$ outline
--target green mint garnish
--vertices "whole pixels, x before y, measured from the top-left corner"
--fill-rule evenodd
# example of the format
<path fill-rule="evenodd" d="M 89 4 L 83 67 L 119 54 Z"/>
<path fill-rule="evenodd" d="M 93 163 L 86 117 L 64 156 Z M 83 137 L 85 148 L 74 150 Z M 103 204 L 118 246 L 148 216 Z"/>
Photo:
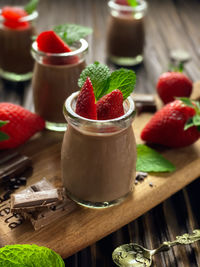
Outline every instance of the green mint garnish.
<path fill-rule="evenodd" d="M 0 266 L 8 267 L 12 266 L 27 267 L 25 266 L 54 267 L 63 267 L 65 266 L 64 262 L 60 256 L 56 253 L 48 248 L 44 247 L 40 247 L 36 245 L 7 245 L 7 246 L 0 248 Z"/>
<path fill-rule="evenodd" d="M 184 130 L 186 130 L 190 128 L 190 127 L 197 126 L 198 131 L 200 131 L 200 102 L 191 100 L 191 99 L 184 97 L 180 98 L 176 98 L 182 101 L 186 106 L 188 106 L 192 108 L 196 111 L 196 113 L 193 117 L 189 118 L 184 127 Z"/>
<path fill-rule="evenodd" d="M 128 0 L 128 4 L 133 7 L 139 6 L 138 5 L 138 1 L 136 0 Z"/>
<path fill-rule="evenodd" d="M 62 24 L 64 25 L 59 25 L 54 27 L 54 32 L 59 35 L 62 40 L 69 45 L 71 45 L 75 42 L 81 40 L 79 39 L 83 38 L 88 35 L 92 33 L 92 29 L 88 27 L 83 26 L 74 24 Z"/>
<path fill-rule="evenodd" d="M 137 171 L 150 172 L 170 172 L 175 171 L 175 167 L 171 162 L 164 158 L 161 154 L 147 146 L 142 144 L 138 144 L 137 147 L 137 160 L 136 169 Z"/>
<path fill-rule="evenodd" d="M 24 8 L 25 11 L 29 14 L 33 13 L 33 10 L 34 12 L 37 8 L 37 7 L 39 0 L 31 0 Z"/>
<path fill-rule="evenodd" d="M 8 140 L 9 138 L 9 136 L 5 133 L 0 131 L 0 141 Z M 4 121 L 0 120 L 0 127 L 1 127 L 6 124 L 8 123 L 8 121 Z"/>
<path fill-rule="evenodd" d="M 116 89 L 118 89 L 122 92 L 124 100 L 125 99 L 133 92 L 135 86 L 136 80 L 136 76 L 134 72 L 134 71 L 122 68 L 111 73 L 109 69 L 106 65 L 96 62 L 93 64 L 91 64 L 86 67 L 82 72 L 78 81 L 78 84 L 81 89 L 82 87 L 85 82 L 88 76 L 91 80 L 93 87 L 96 101 L 97 100 L 98 101 L 102 96 L 107 94 Z"/>

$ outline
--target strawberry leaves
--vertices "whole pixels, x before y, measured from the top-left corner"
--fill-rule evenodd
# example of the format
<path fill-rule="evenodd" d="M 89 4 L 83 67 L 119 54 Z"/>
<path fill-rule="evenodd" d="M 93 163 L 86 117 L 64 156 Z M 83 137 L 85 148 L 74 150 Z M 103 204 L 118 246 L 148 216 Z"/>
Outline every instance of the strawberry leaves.
<path fill-rule="evenodd" d="M 9 138 L 9 136 L 5 133 L 0 131 L 0 142 L 6 140 L 10 139 Z M 0 127 L 1 127 L 7 124 L 8 122 L 9 121 L 4 121 L 0 120 Z"/>
<path fill-rule="evenodd" d="M 185 105 L 190 107 L 194 109 L 196 112 L 196 113 L 193 117 L 189 118 L 184 127 L 184 130 L 186 130 L 190 128 L 191 127 L 196 126 L 200 132 L 200 103 L 198 101 L 194 101 L 188 98 L 179 98 Z"/>

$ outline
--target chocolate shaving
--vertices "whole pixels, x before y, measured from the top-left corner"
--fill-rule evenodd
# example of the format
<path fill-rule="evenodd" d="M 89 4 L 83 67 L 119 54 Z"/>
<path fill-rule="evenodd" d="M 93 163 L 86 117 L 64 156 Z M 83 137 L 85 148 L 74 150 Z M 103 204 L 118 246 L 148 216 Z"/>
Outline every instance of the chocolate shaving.
<path fill-rule="evenodd" d="M 137 111 L 139 114 L 143 112 L 155 112 L 157 108 L 156 105 L 156 101 L 154 95 L 146 94 L 138 94 L 134 95 L 133 93 L 133 99 L 135 103 Z"/>

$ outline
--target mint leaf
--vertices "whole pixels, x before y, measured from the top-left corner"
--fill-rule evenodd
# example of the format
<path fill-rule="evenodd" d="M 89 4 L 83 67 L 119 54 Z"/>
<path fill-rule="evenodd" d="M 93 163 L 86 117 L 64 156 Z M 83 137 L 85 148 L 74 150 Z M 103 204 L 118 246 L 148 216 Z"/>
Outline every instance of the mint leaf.
<path fill-rule="evenodd" d="M 134 72 L 134 71 L 122 68 L 111 73 L 109 69 L 106 65 L 96 62 L 93 64 L 91 64 L 86 67 L 82 72 L 78 81 L 78 84 L 81 89 L 83 85 L 87 78 L 88 77 L 90 78 L 92 83 L 96 100 L 99 100 L 102 96 L 107 94 L 111 92 L 116 89 L 118 89 L 122 92 L 123 96 L 124 100 L 125 99 L 131 94 L 134 89 L 136 81 L 136 76 Z"/>
<path fill-rule="evenodd" d="M 25 11 L 29 14 L 33 13 L 33 11 L 35 11 L 37 7 L 39 0 L 31 0 L 24 8 Z"/>
<path fill-rule="evenodd" d="M 82 72 L 78 81 L 78 84 L 81 89 L 88 76 L 90 78 L 92 83 L 96 100 L 100 100 L 98 99 L 101 98 L 106 90 L 107 90 L 110 76 L 110 72 L 109 68 L 105 65 L 98 62 L 93 63 L 95 64 L 91 64 L 86 67 Z"/>
<path fill-rule="evenodd" d="M 61 39 L 69 45 L 71 45 L 75 42 L 81 40 L 79 39 L 83 38 L 88 35 L 92 33 L 92 29 L 91 28 L 80 25 L 72 24 L 62 24 L 64 25 L 59 25 L 54 27 L 54 32 L 59 35 Z"/>
<path fill-rule="evenodd" d="M 138 5 L 138 1 L 136 0 L 128 0 L 128 4 L 133 7 L 139 6 Z"/>
<path fill-rule="evenodd" d="M 142 144 L 138 144 L 140 145 L 137 145 L 137 158 L 136 169 L 137 171 L 150 172 L 171 172 L 175 170 L 175 166 L 161 155 L 161 154 L 147 146 Z"/>
<path fill-rule="evenodd" d="M 48 248 L 44 247 L 40 247 L 36 245 L 8 245 L 0 249 L 0 266 L 9 267 L 13 266 L 20 267 L 36 266 L 45 267 L 63 267 L 65 266 L 64 262 L 60 256 L 56 253 Z"/>
<path fill-rule="evenodd" d="M 135 73 L 131 70 L 130 70 L 122 68 L 120 69 L 115 71 L 111 73 L 111 76 L 109 82 L 109 87 L 106 93 L 106 94 L 113 91 L 113 90 L 118 89 L 122 92 L 123 96 L 124 100 L 125 99 L 133 92 L 136 82 L 136 77 Z"/>

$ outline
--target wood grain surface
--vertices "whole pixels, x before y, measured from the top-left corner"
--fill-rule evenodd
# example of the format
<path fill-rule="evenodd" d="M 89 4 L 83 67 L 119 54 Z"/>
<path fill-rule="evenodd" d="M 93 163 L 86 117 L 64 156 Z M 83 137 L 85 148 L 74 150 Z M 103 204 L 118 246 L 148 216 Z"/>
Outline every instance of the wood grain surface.
<path fill-rule="evenodd" d="M 158 77 L 163 71 L 168 69 L 170 50 L 178 48 L 185 49 L 191 54 L 191 59 L 185 66 L 185 71 L 194 82 L 200 79 L 200 33 L 199 28 L 200 0 L 167 0 L 163 1 L 157 0 L 148 0 L 149 7 L 146 22 L 146 44 L 144 54 L 144 63 L 135 69 L 137 76 L 137 83 L 135 92 L 144 93 L 155 93 L 155 87 Z M 173 240 L 176 236 L 200 227 L 200 214 L 199 210 L 200 194 L 200 187 L 199 178 L 192 183 L 156 207 L 137 219 L 126 225 L 118 231 L 111 234 L 83 250 L 66 259 L 66 266 L 75 267 L 106 267 L 115 266 L 112 261 L 111 256 L 113 249 L 120 244 L 127 243 L 131 241 L 137 242 L 149 248 L 157 247 L 160 243 L 166 240 Z M 98 60 L 102 62 L 106 62 L 105 44 L 106 36 L 106 24 L 108 12 L 106 0 L 41 0 L 39 6 L 40 17 L 37 24 L 38 33 L 39 32 L 59 23 L 68 22 L 79 23 L 84 25 L 93 27 L 94 33 L 88 39 L 90 47 L 87 59 L 88 64 Z M 168 252 L 160 254 L 155 256 L 153 266 L 160 267 L 196 267 L 200 266 L 200 244 L 197 243 L 190 246 L 182 247 L 175 247 Z M 32 91 L 29 83 L 12 84 L 4 81 L 0 81 L 0 101 L 8 101 L 20 104 L 33 111 Z M 62 136 L 51 134 L 51 138 L 44 138 L 41 144 L 41 149 L 48 145 L 52 144 L 52 152 L 56 151 L 56 144 L 62 140 Z M 28 149 L 26 146 L 26 153 L 30 155 L 33 153 L 33 159 L 36 159 L 39 152 L 35 145 L 37 142 L 36 136 Z M 1 0 L 0 5 L 9 4 L 17 4 L 22 5 L 28 1 L 25 0 Z M 193 176 L 193 167 L 191 171 L 184 169 L 184 174 L 188 177 Z M 188 154 L 188 158 L 193 158 L 195 153 L 193 149 L 189 149 Z M 60 246 L 69 246 L 69 242 L 64 242 L 60 239 Z M 46 240 L 53 238 L 55 233 L 53 230 L 50 236 L 46 236 Z M 0 243 L 5 243 L 0 232 Z M 87 231 L 82 238 L 87 240 Z M 76 233 L 69 238 L 76 239 Z M 41 163 L 40 168 L 45 167 Z M 46 169 L 50 173 L 52 169 Z M 110 67 L 116 68 L 110 64 Z M 77 224 L 81 222 L 78 219 Z"/>

